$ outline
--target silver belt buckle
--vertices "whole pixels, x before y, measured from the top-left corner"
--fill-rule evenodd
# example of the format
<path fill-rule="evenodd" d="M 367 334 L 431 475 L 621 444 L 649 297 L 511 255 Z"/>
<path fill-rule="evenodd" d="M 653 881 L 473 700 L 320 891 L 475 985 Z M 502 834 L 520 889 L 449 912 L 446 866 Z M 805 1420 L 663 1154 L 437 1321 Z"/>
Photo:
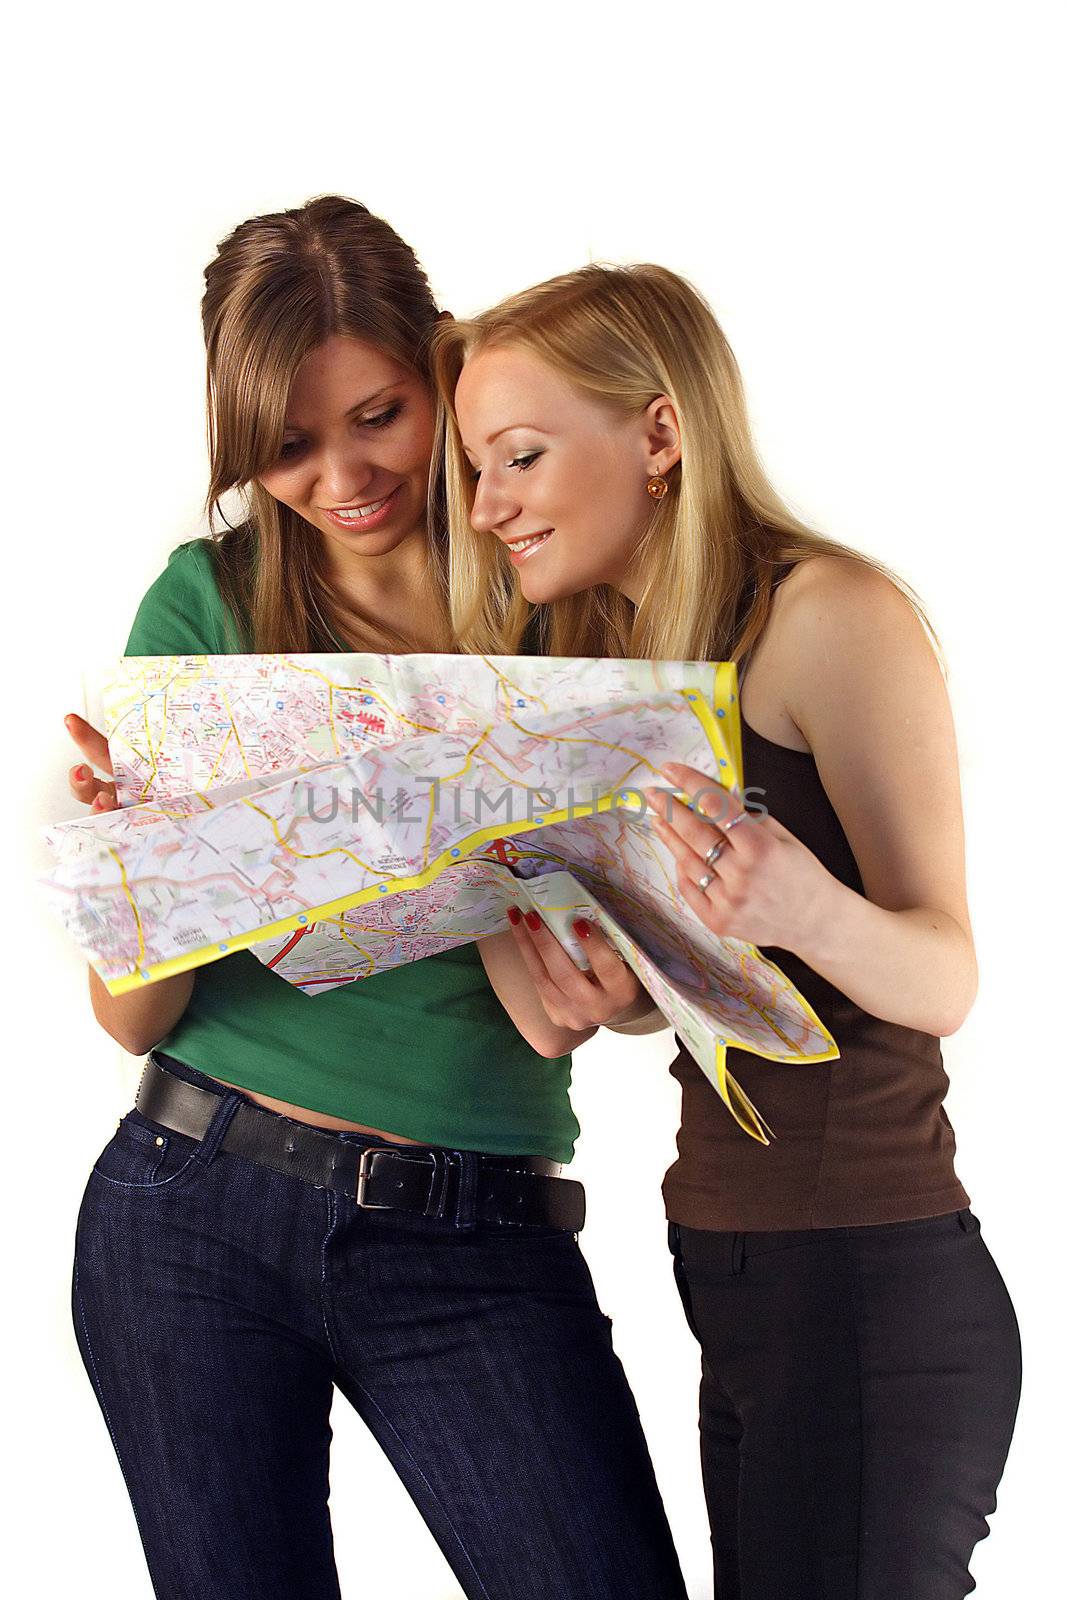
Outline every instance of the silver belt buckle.
<path fill-rule="evenodd" d="M 375 1203 L 366 1201 L 365 1192 L 368 1175 L 369 1159 L 381 1152 L 382 1146 L 371 1146 L 364 1149 L 361 1153 L 357 1177 L 356 1198 L 356 1205 L 363 1209 L 379 1210 L 392 1208 L 389 1204 Z"/>

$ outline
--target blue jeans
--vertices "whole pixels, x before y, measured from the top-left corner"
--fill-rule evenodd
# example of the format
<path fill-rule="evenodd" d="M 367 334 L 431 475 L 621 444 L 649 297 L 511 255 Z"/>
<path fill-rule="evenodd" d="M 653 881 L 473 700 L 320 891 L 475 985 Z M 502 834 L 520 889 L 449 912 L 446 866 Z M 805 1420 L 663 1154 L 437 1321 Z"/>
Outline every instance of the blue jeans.
<path fill-rule="evenodd" d="M 338 1600 L 327 1500 L 331 1402 L 335 1385 L 355 1408 L 391 1460 L 467 1594 L 486 1600 L 672 1600 L 686 1593 L 634 1403 L 574 1234 L 544 1227 L 478 1225 L 470 1231 L 410 1212 L 360 1210 L 353 1200 L 217 1149 L 238 1093 L 227 1091 L 202 1142 L 166 1131 L 130 1111 L 100 1157 L 87 1185 L 78 1224 L 73 1304 L 79 1346 L 126 1478 L 157 1597 L 171 1600 Z M 213 1084 L 192 1068 L 174 1068 L 191 1082 Z"/>

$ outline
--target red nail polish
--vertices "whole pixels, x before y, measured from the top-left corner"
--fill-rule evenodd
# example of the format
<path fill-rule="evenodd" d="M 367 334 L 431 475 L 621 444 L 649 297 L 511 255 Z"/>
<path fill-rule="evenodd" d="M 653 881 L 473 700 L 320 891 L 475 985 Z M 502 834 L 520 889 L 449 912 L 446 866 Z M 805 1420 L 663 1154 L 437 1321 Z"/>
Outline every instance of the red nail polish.
<path fill-rule="evenodd" d="M 573 927 L 578 937 L 584 940 L 591 936 L 592 928 L 591 924 L 584 918 L 577 918 L 574 922 Z"/>
<path fill-rule="evenodd" d="M 89 771 L 87 767 L 83 766 L 78 766 L 75 770 L 75 777 L 76 781 L 85 781 L 89 776 Z"/>
<path fill-rule="evenodd" d="M 539 930 L 542 925 L 542 921 L 539 915 L 536 911 L 530 911 L 525 913 L 525 920 L 529 929 L 535 932 Z"/>
<path fill-rule="evenodd" d="M 510 922 L 513 926 L 518 926 L 522 920 L 522 913 L 515 905 L 509 905 L 507 909 L 507 915 Z"/>

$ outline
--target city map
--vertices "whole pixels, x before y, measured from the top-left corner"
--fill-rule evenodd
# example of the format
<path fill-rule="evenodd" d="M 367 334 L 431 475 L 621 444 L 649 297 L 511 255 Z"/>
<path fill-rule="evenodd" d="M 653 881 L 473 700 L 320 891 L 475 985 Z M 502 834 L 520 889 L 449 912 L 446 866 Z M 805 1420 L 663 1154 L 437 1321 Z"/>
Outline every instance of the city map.
<path fill-rule="evenodd" d="M 525 657 L 338 655 L 126 658 L 104 689 L 104 708 L 121 809 L 60 824 L 47 833 L 57 861 L 46 886 L 68 930 L 115 995 L 245 949 L 308 996 L 506 929 L 508 906 L 535 909 L 580 964 L 586 961 L 571 926 L 578 914 L 594 919 L 655 1000 L 745 1131 L 765 1143 L 771 1132 L 726 1068 L 726 1049 L 734 1045 L 777 1061 L 814 1062 L 837 1057 L 833 1040 L 794 986 L 753 945 L 709 933 L 677 892 L 673 859 L 651 829 L 642 790 L 669 786 L 662 765 L 685 762 L 736 793 L 741 793 L 740 731 L 734 665 Z"/>

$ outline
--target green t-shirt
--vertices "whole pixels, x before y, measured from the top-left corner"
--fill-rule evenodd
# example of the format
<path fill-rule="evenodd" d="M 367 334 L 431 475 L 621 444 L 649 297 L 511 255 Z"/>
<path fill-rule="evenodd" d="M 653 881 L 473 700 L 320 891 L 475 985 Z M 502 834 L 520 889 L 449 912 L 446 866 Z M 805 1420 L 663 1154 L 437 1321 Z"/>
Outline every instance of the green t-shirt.
<path fill-rule="evenodd" d="M 572 1156 L 578 1126 L 569 1101 L 570 1058 L 543 1059 L 523 1040 L 491 989 L 475 945 L 470 944 L 310 997 L 269 970 L 246 951 L 197 969 L 190 1005 L 158 1048 L 208 1074 L 285 1101 L 440 1146 L 505 1154 L 537 1154 L 565 1162 Z M 127 655 L 234 654 L 235 637 L 216 583 L 211 540 L 198 539 L 179 546 L 139 607 L 126 649 Z"/>

